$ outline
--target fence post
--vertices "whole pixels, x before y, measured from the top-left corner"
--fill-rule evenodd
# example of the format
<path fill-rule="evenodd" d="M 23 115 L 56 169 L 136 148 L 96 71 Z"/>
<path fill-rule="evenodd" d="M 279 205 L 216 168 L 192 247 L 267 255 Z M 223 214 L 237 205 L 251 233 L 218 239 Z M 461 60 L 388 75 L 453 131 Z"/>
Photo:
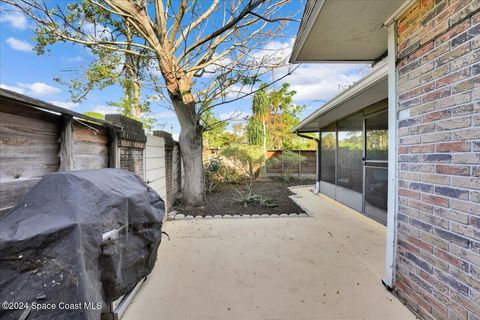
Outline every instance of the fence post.
<path fill-rule="evenodd" d="M 60 158 L 60 162 L 59 171 L 68 171 L 72 170 L 73 166 L 73 117 L 69 115 L 63 115 L 63 125 L 61 135 Z"/>
<path fill-rule="evenodd" d="M 301 177 L 301 161 L 299 161 L 298 164 L 298 177 Z M 298 150 L 298 155 L 301 156 L 301 150 Z"/>
<path fill-rule="evenodd" d="M 283 175 L 285 174 L 284 167 L 283 151 L 284 150 L 281 150 L 282 162 L 281 160 L 282 165 L 282 169 L 281 174 Z"/>
<path fill-rule="evenodd" d="M 117 129 L 111 127 L 108 129 L 109 143 L 109 167 L 112 168 L 119 168 L 120 166 L 119 148 L 118 145 L 119 144 L 118 139 L 118 134 Z"/>

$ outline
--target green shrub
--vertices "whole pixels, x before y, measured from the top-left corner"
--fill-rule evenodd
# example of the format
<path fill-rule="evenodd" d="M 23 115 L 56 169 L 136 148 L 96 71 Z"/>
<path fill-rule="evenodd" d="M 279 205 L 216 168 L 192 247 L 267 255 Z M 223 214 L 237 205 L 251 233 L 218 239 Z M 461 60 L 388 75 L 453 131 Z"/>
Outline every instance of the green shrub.
<path fill-rule="evenodd" d="M 236 168 L 240 174 L 242 174 L 247 179 L 247 184 L 251 185 L 251 184 L 257 177 L 259 175 L 260 169 L 263 163 L 263 151 L 261 147 L 252 145 L 240 144 L 234 144 L 228 146 L 220 152 L 222 156 L 223 156 L 231 162 L 232 166 Z"/>
<path fill-rule="evenodd" d="M 263 149 L 257 145 L 236 144 L 235 145 L 231 145 L 222 150 L 221 154 L 243 175 L 245 183 L 245 188 L 242 190 L 235 189 L 240 196 L 234 200 L 241 203 L 245 206 L 254 205 L 264 207 L 272 207 L 276 206 L 270 198 L 254 193 L 252 187 L 253 183 L 258 176 L 264 160 L 264 156 Z"/>
<path fill-rule="evenodd" d="M 227 165 L 222 161 L 220 157 L 214 157 L 209 159 L 205 165 L 205 181 L 206 191 L 211 192 L 221 183 L 232 183 L 236 184 L 240 183 L 242 178 L 240 174 L 233 168 Z"/>

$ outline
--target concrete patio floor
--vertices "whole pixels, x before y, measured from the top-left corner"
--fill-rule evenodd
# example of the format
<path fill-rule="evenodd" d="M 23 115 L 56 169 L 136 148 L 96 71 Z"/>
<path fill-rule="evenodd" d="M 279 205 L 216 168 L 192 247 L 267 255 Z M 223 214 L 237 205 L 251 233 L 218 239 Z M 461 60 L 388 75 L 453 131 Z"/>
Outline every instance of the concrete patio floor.
<path fill-rule="evenodd" d="M 308 188 L 296 188 L 297 201 L 311 213 L 313 217 L 295 218 L 221 219 L 207 220 L 172 221 L 165 224 L 165 231 L 171 236 L 171 241 L 164 240 L 161 244 L 155 269 L 141 288 L 124 315 L 126 320 L 149 319 L 167 320 L 240 319 L 284 319 L 288 320 L 305 319 L 332 319 L 401 320 L 416 319 L 413 314 L 382 286 L 381 280 L 384 271 L 385 241 L 385 227 L 324 196 L 311 193 Z"/>

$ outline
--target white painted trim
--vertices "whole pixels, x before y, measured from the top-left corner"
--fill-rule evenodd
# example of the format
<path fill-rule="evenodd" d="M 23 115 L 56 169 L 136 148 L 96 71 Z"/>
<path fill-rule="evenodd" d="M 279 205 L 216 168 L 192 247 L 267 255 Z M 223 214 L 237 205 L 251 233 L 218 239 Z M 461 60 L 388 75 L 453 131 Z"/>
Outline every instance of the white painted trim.
<path fill-rule="evenodd" d="M 408 0 L 402 4 L 393 14 L 392 16 L 385 21 L 384 26 L 388 28 L 396 18 L 397 18 L 406 11 L 406 9 L 410 7 L 416 0 Z"/>
<path fill-rule="evenodd" d="M 299 28 L 300 33 L 297 35 L 292 51 L 289 61 L 291 63 L 298 63 L 297 58 L 299 53 L 303 47 L 304 43 L 314 24 L 326 0 L 323 0 L 315 1 L 314 6 L 310 15 L 305 23 L 305 28 L 302 30 L 300 30 L 302 26 L 301 24 Z M 315 0 L 310 0 L 311 2 Z M 304 22 L 302 19 L 302 23 Z M 308 7 L 308 2 L 307 5 Z"/>
<path fill-rule="evenodd" d="M 301 61 L 289 61 L 290 63 L 295 64 L 313 63 L 322 64 L 371 64 L 369 65 L 374 64 L 375 60 L 303 60 Z"/>
<path fill-rule="evenodd" d="M 372 70 L 368 75 L 346 90 L 342 92 L 334 98 L 301 121 L 296 127 L 291 130 L 292 134 L 296 132 L 311 121 L 320 116 L 355 97 L 367 89 L 375 85 L 384 79 L 388 74 L 388 64 L 382 61 L 379 66 Z"/>
<path fill-rule="evenodd" d="M 390 25 L 388 31 L 388 55 L 387 59 L 388 69 L 388 120 L 389 128 L 388 143 L 389 147 L 388 154 L 389 163 L 388 170 L 388 191 L 387 224 L 386 251 L 386 267 L 383 281 L 386 286 L 393 288 L 394 284 L 396 235 L 396 219 L 397 179 L 396 175 L 397 169 L 397 116 L 396 72 L 396 22 Z"/>

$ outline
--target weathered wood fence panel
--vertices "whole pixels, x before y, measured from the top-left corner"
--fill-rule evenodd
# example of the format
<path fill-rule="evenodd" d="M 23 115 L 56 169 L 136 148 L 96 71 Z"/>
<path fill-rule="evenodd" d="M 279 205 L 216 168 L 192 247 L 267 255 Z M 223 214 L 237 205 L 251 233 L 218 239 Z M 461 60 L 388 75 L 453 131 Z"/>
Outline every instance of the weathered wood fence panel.
<path fill-rule="evenodd" d="M 109 167 L 109 140 L 106 128 L 92 124 L 88 124 L 89 128 L 79 123 L 74 123 L 73 130 L 73 170 L 96 169 Z"/>
<path fill-rule="evenodd" d="M 170 207 L 179 191 L 180 170 L 176 167 L 181 162 L 178 145 L 169 134 L 155 137 L 148 149 L 145 149 L 147 138 L 140 122 L 120 115 L 106 115 L 106 121 L 96 119 L 6 90 L 0 88 L 0 215 L 14 207 L 35 184 L 47 173 L 62 171 L 104 168 L 108 167 L 125 169 L 135 173 L 142 178 L 146 177 L 145 170 L 147 166 L 149 170 L 147 177 L 154 176 L 158 181 L 154 181 L 152 187 L 158 191 Z"/>
<path fill-rule="evenodd" d="M 5 211 L 17 204 L 31 187 L 45 174 L 58 171 L 59 165 L 60 133 L 59 116 L 51 114 L 39 116 L 39 112 L 26 113 L 31 109 L 20 105 L 8 102 L 4 99 L 0 99 L 0 154 L 1 158 L 0 171 L 0 213 Z"/>
<path fill-rule="evenodd" d="M 279 176 L 283 175 L 287 171 L 294 176 L 303 177 L 314 177 L 316 173 L 316 150 L 288 150 L 298 154 L 304 157 L 305 159 L 304 161 L 297 163 L 285 163 L 280 161 L 274 165 L 267 165 L 265 173 L 266 176 Z M 267 150 L 267 159 L 272 159 L 281 156 L 284 150 Z"/>

